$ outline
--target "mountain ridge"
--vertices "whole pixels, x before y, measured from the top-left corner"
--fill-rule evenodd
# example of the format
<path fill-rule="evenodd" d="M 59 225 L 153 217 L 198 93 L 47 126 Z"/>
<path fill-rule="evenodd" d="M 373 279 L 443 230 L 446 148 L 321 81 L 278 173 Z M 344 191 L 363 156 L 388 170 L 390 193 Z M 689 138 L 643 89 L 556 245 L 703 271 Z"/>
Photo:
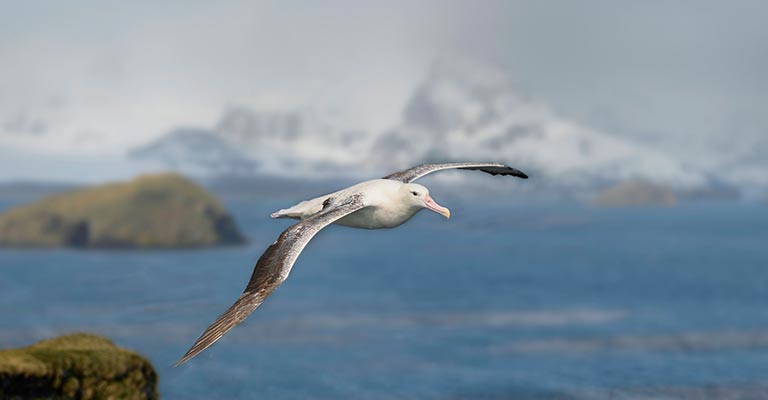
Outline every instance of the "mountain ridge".
<path fill-rule="evenodd" d="M 400 118 L 391 128 L 380 132 L 370 132 L 344 126 L 344 121 L 314 110 L 267 111 L 236 107 L 226 110 L 214 127 L 198 130 L 199 134 L 238 150 L 238 154 L 253 162 L 255 174 L 312 177 L 348 176 L 361 178 L 385 170 L 394 171 L 424 162 L 482 160 L 508 162 L 524 170 L 535 171 L 538 179 L 552 186 L 578 191 L 590 190 L 626 180 L 641 179 L 689 190 L 708 186 L 712 179 L 709 175 L 679 162 L 652 148 L 581 126 L 558 115 L 543 101 L 517 92 L 508 76 L 490 68 L 471 64 L 442 62 L 435 64 L 407 101 Z M 174 131 L 142 147 L 142 153 L 172 168 L 177 155 L 161 151 L 179 132 Z M 215 175 L 222 172 L 211 167 L 208 172 Z M 135 157 L 138 149 L 128 154 Z"/>

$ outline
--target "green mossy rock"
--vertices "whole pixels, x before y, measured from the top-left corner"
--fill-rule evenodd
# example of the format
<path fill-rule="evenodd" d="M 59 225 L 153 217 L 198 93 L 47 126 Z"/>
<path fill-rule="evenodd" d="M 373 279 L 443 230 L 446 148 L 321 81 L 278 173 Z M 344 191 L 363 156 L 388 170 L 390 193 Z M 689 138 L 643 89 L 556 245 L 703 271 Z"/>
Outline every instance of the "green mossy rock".
<path fill-rule="evenodd" d="M 117 347 L 108 339 L 95 335 L 79 333 L 42 341 L 28 347 L 10 350 L 0 350 L 0 398 L 12 400 L 21 399 L 53 399 L 57 400 L 72 399 L 112 399 L 141 400 L 158 399 L 157 384 L 157 374 L 148 360 L 136 353 Z"/>
<path fill-rule="evenodd" d="M 177 174 L 143 175 L 129 182 L 115 183 L 63 193 L 46 198 L 36 203 L 11 209 L 0 217 L 0 246 L 41 247 L 126 248 L 153 248 L 194 247 L 243 243 L 243 238 L 234 221 L 215 197 L 191 181 Z"/>

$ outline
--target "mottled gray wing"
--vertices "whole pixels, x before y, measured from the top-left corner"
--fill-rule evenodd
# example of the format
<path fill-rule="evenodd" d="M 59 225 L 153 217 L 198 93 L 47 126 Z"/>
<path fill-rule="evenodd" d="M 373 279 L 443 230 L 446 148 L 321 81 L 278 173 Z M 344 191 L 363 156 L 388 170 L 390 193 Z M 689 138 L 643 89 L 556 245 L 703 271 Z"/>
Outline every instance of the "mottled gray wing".
<path fill-rule="evenodd" d="M 409 183 L 427 174 L 441 170 L 452 169 L 479 170 L 494 175 L 509 175 L 525 179 L 529 178 L 526 174 L 516 169 L 500 163 L 476 162 L 458 162 L 456 163 L 426 164 L 422 164 L 412 168 L 394 173 L 386 176 L 382 179 L 388 179 L 400 181 L 405 183 Z"/>
<path fill-rule="evenodd" d="M 301 252 L 314 235 L 326 226 L 347 215 L 365 207 L 362 194 L 355 194 L 317 214 L 287 228 L 259 259 L 256 264 L 249 282 L 242 295 L 232 306 L 207 328 L 188 351 L 174 366 L 180 365 L 199 354 L 222 337 L 230 330 L 243 321 L 287 278 L 293 265 Z"/>

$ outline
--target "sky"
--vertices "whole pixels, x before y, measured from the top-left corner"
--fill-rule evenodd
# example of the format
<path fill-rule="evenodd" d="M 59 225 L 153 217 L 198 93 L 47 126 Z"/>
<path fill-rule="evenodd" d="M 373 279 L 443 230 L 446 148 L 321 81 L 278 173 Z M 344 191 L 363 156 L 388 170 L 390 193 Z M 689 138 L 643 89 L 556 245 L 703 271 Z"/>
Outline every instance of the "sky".
<path fill-rule="evenodd" d="M 506 71 L 520 91 L 549 102 L 560 113 L 589 127 L 655 145 L 675 155 L 705 165 L 715 158 L 736 157 L 759 145 L 768 150 L 768 63 L 768 3 L 760 1 L 578 1 L 427 1 L 423 2 L 283 1 L 279 2 L 225 1 L 70 1 L 0 2 L 0 150 L 17 149 L 59 154 L 120 154 L 179 125 L 211 126 L 227 107 L 240 106 L 278 110 L 311 107 L 345 114 L 352 125 L 379 131 L 395 123 L 407 98 L 435 60 L 462 56 Z"/>

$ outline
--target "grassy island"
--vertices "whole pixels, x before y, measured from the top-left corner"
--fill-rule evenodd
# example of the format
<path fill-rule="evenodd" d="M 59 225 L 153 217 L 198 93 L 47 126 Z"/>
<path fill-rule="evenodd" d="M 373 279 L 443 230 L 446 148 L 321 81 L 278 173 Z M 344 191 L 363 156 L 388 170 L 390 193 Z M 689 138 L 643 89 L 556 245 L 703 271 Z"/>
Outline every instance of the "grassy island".
<path fill-rule="evenodd" d="M 112 183 L 58 194 L 43 199 L 35 203 L 14 208 L 0 215 L 0 246 L 35 247 L 124 248 L 163 248 L 208 246 L 240 243 L 244 240 L 234 221 L 221 204 L 212 194 L 193 182 L 177 174 L 143 175 L 129 182 Z"/>
<path fill-rule="evenodd" d="M 43 399 L 70 400 L 112 399 L 143 400 L 158 399 L 157 384 L 157 374 L 149 361 L 137 353 L 117 347 L 108 339 L 95 335 L 79 333 L 42 341 L 24 348 L 9 350 L 0 350 L 0 399 Z"/>

